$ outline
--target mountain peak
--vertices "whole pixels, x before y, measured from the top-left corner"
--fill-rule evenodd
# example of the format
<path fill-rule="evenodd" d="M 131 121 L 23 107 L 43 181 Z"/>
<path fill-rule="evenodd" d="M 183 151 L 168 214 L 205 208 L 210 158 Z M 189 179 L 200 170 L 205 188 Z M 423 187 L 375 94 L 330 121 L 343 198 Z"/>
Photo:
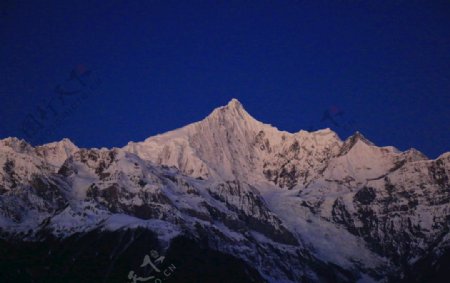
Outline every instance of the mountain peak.
<path fill-rule="evenodd" d="M 374 145 L 371 141 L 366 138 L 358 131 L 356 131 L 353 135 L 347 138 L 344 142 L 343 146 L 342 146 L 340 155 L 346 154 L 348 152 L 359 142 L 361 142 L 366 145 L 370 146 L 374 146 Z"/>
<path fill-rule="evenodd" d="M 229 101 L 227 105 L 216 108 L 207 118 L 218 118 L 221 120 L 242 120 L 240 119 L 247 120 L 254 120 L 254 119 L 244 108 L 240 101 L 234 98 Z"/>
<path fill-rule="evenodd" d="M 226 107 L 235 109 L 242 108 L 243 108 L 243 107 L 240 101 L 235 98 L 231 99 L 228 103 Z"/>
<path fill-rule="evenodd" d="M 19 152 L 23 152 L 32 150 L 32 146 L 25 141 L 26 140 L 15 138 L 17 137 L 7 137 L 9 138 L 1 139 L 0 142 L 0 146 L 4 146 L 12 148 L 14 150 Z"/>
<path fill-rule="evenodd" d="M 48 143 L 38 147 L 36 148 L 46 149 L 44 148 L 56 150 L 64 152 L 66 152 L 68 156 L 69 155 L 74 152 L 80 149 L 70 140 L 71 139 L 65 138 L 61 140 L 56 142 Z"/>
<path fill-rule="evenodd" d="M 244 108 L 241 102 L 235 98 L 232 98 L 226 105 L 216 108 L 213 112 L 213 113 L 217 111 L 215 110 L 218 110 L 222 112 L 241 113 L 242 112 L 247 113 Z"/>
<path fill-rule="evenodd" d="M 358 142 L 356 141 L 361 141 L 368 145 L 374 145 L 371 141 L 366 138 L 361 132 L 357 131 L 347 140 L 349 140 L 354 143 Z"/>

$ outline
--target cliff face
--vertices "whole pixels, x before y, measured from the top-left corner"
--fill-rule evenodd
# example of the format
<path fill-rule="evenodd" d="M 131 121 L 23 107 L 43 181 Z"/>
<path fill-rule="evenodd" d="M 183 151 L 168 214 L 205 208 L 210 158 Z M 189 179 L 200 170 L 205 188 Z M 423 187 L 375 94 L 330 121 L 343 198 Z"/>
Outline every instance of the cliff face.
<path fill-rule="evenodd" d="M 48 245 L 57 255 L 60 248 L 70 243 L 75 247 L 70 256 L 82 258 L 87 252 L 76 253 L 77 239 L 89 239 L 111 234 L 115 237 L 127 231 L 145 231 L 153 236 L 155 248 L 183 264 L 175 247 L 181 241 L 187 241 L 203 260 L 214 258 L 223 263 L 225 269 L 216 270 L 219 274 L 231 265 L 235 272 L 254 282 L 391 282 L 437 281 L 446 274 L 442 267 L 449 258 L 450 182 L 450 152 L 430 161 L 416 149 L 401 152 L 392 147 L 377 147 L 358 132 L 343 142 L 329 129 L 313 132 L 287 133 L 257 121 L 248 114 L 237 100 L 232 100 L 228 105 L 215 110 L 203 121 L 136 143 L 131 142 L 122 149 L 80 149 L 67 140 L 33 148 L 25 142 L 12 138 L 0 141 L 0 230 L 5 248 L 21 250 L 14 245 L 24 242 L 32 246 L 40 241 L 51 241 Z M 121 259 L 132 257 L 126 250 L 144 245 L 128 233 L 127 240 L 117 244 L 122 252 L 114 256 Z M 20 252 L 8 262 L 31 278 L 42 270 L 25 271 L 14 264 L 21 257 Z M 101 255 L 109 253 L 96 244 L 91 249 Z M 110 269 L 118 268 L 112 260 Z M 51 267 L 45 274 L 52 276 Z M 48 261 L 56 260 L 49 255 Z M 189 276 L 198 276 L 193 271 Z"/>

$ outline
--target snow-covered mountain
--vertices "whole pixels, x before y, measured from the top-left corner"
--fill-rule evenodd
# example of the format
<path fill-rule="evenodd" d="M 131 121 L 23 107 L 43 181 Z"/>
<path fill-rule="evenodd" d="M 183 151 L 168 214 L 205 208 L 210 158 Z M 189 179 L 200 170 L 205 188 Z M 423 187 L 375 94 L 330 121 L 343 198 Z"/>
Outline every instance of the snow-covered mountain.
<path fill-rule="evenodd" d="M 216 109 L 205 119 L 176 130 L 149 138 L 142 142 L 130 142 L 124 148 L 80 149 L 66 139 L 62 141 L 35 147 L 15 138 L 0 140 L 0 230 L 4 246 L 9 247 L 25 242 L 30 245 L 44 241 L 72 243 L 73 239 L 99 238 L 112 233 L 129 240 L 118 242 L 109 257 L 115 259 L 105 265 L 108 271 L 101 280 L 124 282 L 128 274 L 112 276 L 111 270 L 117 270 L 117 260 L 126 255 L 135 242 L 144 245 L 135 234 L 122 234 L 126 231 L 146 231 L 153 234 L 159 251 L 174 260 L 181 251 L 175 248 L 180 239 L 186 239 L 208 251 L 207 256 L 201 252 L 195 253 L 214 269 L 211 259 L 225 260 L 236 276 L 242 274 L 243 278 L 223 280 L 194 277 L 204 271 L 193 272 L 179 267 L 179 276 L 166 279 L 173 282 L 193 282 L 185 278 L 196 278 L 197 282 L 240 282 L 244 280 L 257 282 L 436 282 L 447 274 L 444 266 L 450 258 L 450 152 L 432 161 L 415 149 L 402 152 L 392 147 L 377 147 L 358 132 L 343 142 L 331 129 L 309 132 L 288 133 L 254 119 L 235 98 L 228 105 Z M 42 270 L 18 270 L 25 281 L 42 274 Z M 71 259 L 82 258 L 81 252 L 73 252 Z M 64 247 L 49 244 L 54 253 Z M 96 255 L 110 252 L 94 248 Z M 47 261 L 55 260 L 46 252 Z M 19 261 L 20 252 L 13 260 Z M 73 274 L 64 269 L 68 276 Z"/>

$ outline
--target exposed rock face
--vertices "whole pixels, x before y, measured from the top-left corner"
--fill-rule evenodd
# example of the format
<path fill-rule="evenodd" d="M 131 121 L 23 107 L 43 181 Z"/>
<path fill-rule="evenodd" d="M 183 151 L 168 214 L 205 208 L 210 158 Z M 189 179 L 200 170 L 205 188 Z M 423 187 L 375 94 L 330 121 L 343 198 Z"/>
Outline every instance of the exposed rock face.
<path fill-rule="evenodd" d="M 205 119 L 177 130 L 153 137 L 139 143 L 130 143 L 122 149 L 79 149 L 68 140 L 36 147 L 14 138 L 0 140 L 0 230 L 5 249 L 16 248 L 21 241 L 43 248 L 37 241 L 45 241 L 57 255 L 61 246 L 83 243 L 73 239 L 90 239 L 121 235 L 126 239 L 117 244 L 125 252 L 139 242 L 133 233 L 147 233 L 159 251 L 175 258 L 183 252 L 175 249 L 181 241 L 204 256 L 202 260 L 215 259 L 231 266 L 239 279 L 257 282 L 394 282 L 437 281 L 447 274 L 443 268 L 450 255 L 450 152 L 430 161 L 416 149 L 401 152 L 392 147 L 377 147 L 358 132 L 343 142 L 329 129 L 313 132 L 287 133 L 257 121 L 248 114 L 237 100 L 232 100 L 228 105 L 217 109 Z M 24 277 L 30 279 L 43 270 L 35 270 Z M 200 271 L 186 274 L 187 278 L 197 278 Z M 169 279 L 183 282 L 183 275 Z M 13 266 L 21 253 L 10 259 Z M 101 252 L 98 247 L 92 247 L 92 252 Z M 49 279 L 55 274 L 45 271 Z M 90 253 L 80 250 L 81 257 Z M 203 277 L 204 282 L 216 282 Z M 59 258 L 48 256 L 49 261 Z M 112 279 L 105 275 L 102 280 Z"/>

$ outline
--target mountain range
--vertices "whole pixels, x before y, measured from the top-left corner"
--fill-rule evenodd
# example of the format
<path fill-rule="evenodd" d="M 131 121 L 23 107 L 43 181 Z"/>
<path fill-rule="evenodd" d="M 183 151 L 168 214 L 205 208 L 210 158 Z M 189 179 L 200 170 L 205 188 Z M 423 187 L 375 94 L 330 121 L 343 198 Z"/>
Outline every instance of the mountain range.
<path fill-rule="evenodd" d="M 225 106 L 217 108 L 203 120 L 169 132 L 151 137 L 141 142 L 130 142 L 122 148 L 80 148 L 67 139 L 35 147 L 18 138 L 7 138 L 0 141 L 0 282 L 139 282 L 145 279 L 150 282 L 447 282 L 450 274 L 446 267 L 450 262 L 450 151 L 432 160 L 414 148 L 403 152 L 391 146 L 378 147 L 358 132 L 343 141 L 330 129 L 289 133 L 258 121 L 249 114 L 238 100 L 233 99 Z M 142 260 L 151 252 L 161 255 L 159 262 L 146 269 Z M 139 270 L 147 276 L 133 277 Z"/>

